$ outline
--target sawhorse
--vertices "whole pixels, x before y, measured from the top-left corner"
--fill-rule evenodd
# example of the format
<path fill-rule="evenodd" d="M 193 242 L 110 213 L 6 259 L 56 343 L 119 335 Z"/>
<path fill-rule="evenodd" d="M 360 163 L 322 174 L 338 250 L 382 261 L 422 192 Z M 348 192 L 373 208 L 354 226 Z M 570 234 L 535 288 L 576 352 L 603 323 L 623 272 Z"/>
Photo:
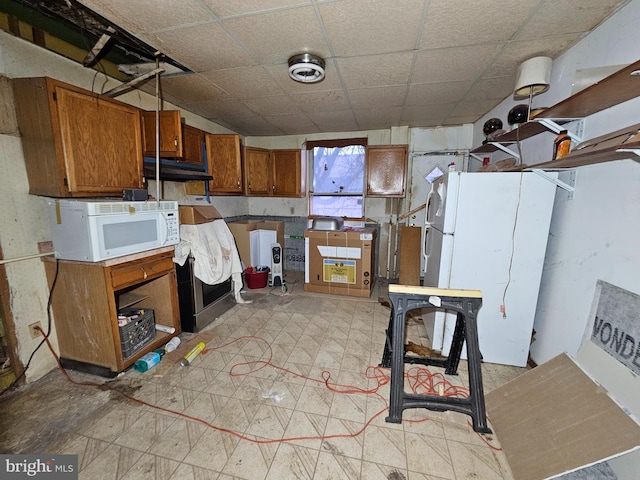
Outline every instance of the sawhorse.
<path fill-rule="evenodd" d="M 462 290 L 390 284 L 389 291 L 392 308 L 382 361 L 380 367 L 391 368 L 389 416 L 385 420 L 390 423 L 401 423 L 403 410 L 410 408 L 425 408 L 436 411 L 452 410 L 471 416 L 474 430 L 480 433 L 492 433 L 487 425 L 482 378 L 481 365 L 482 358 L 479 348 L 477 328 L 477 313 L 482 304 L 482 293 L 478 290 Z M 458 313 L 449 356 L 445 358 L 417 357 L 405 355 L 405 316 L 407 312 L 419 308 L 429 308 L 444 309 Z M 443 367 L 447 375 L 456 375 L 465 339 L 466 341 L 469 382 L 469 395 L 465 398 L 448 397 L 432 394 L 412 394 L 404 392 L 404 363 L 415 363 Z"/>

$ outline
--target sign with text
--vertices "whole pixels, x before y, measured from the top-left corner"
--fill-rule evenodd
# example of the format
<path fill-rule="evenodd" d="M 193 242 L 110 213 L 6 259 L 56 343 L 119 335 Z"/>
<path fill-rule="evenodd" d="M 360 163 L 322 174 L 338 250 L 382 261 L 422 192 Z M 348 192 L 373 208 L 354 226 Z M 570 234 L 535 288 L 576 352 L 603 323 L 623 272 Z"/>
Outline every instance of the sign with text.
<path fill-rule="evenodd" d="M 636 374 L 640 374 L 640 296 L 628 291 L 602 281 L 598 281 L 600 293 L 597 302 L 597 307 L 591 333 L 590 340 Z"/>
<path fill-rule="evenodd" d="M 0 455 L 0 478 L 9 480 L 28 479 L 69 480 L 78 480 L 78 455 L 49 455 L 45 454 L 39 455 L 30 454 L 28 455 Z"/>

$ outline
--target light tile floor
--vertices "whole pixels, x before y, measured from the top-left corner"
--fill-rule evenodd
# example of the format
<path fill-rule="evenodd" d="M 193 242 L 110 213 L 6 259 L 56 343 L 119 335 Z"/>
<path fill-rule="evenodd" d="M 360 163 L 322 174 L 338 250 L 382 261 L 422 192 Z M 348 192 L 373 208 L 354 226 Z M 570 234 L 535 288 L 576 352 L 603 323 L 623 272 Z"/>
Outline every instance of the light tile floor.
<path fill-rule="evenodd" d="M 270 288 L 246 292 L 245 298 L 252 298 L 254 303 L 237 305 L 205 330 L 216 335 L 207 344 L 208 351 L 187 367 L 165 365 L 140 374 L 132 369 L 108 385 L 127 391 L 148 404 L 140 404 L 112 393 L 105 405 L 59 440 L 50 453 L 79 454 L 80 479 L 183 479 L 254 480 L 273 479 L 418 480 L 451 479 L 512 480 L 509 468 L 495 435 L 480 436 L 471 429 L 469 417 L 455 412 L 438 413 L 422 409 L 405 410 L 402 424 L 385 423 L 389 387 L 366 375 L 368 367 L 380 364 L 390 308 L 372 299 L 303 293 L 301 283 L 295 283 L 289 295 Z M 524 372 L 521 368 L 483 364 L 485 393 Z M 424 328 L 418 319 L 408 320 L 408 337 L 416 343 L 424 343 Z M 461 362 L 459 376 L 449 378 L 454 385 L 466 384 L 466 362 Z M 341 385 L 329 390 L 323 380 L 330 374 L 329 383 Z M 356 390 L 372 393 L 341 393 L 335 390 Z M 66 389 L 88 388 L 67 384 Z M 440 369 L 429 367 L 435 374 Z"/>

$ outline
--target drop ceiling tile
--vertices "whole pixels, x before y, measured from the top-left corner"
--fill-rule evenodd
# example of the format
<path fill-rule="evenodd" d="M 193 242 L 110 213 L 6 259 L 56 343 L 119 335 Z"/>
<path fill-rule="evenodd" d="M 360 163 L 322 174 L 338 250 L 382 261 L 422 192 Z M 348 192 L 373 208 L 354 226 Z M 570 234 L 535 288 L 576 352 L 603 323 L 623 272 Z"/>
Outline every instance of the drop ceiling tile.
<path fill-rule="evenodd" d="M 411 65 L 413 60 L 413 52 L 400 52 L 387 54 L 345 58 L 337 59 L 338 67 L 340 68 L 341 76 L 347 88 L 361 88 L 379 86 L 404 85 L 408 83 Z"/>
<path fill-rule="evenodd" d="M 571 46 L 580 39 L 581 34 L 569 34 L 555 37 L 540 38 L 523 41 L 512 42 L 508 43 L 500 55 L 491 66 L 490 70 L 490 74 L 495 77 L 512 75 L 515 83 L 515 75 L 520 64 L 527 59 L 538 56 L 547 56 L 554 58 Z"/>
<path fill-rule="evenodd" d="M 474 0 L 470 2 L 466 0 L 430 0 L 428 10 L 428 14 L 419 48 L 426 49 L 483 44 L 493 44 L 510 40 L 520 27 L 523 21 L 535 8 L 539 4 L 539 0 L 519 0 L 515 2 L 511 0 Z"/>
<path fill-rule="evenodd" d="M 487 78 L 483 78 L 475 83 L 464 98 L 467 101 L 473 101 L 489 99 L 496 99 L 501 100 L 512 95 L 515 84 L 515 75 L 510 75 L 510 76 Z"/>
<path fill-rule="evenodd" d="M 601 1 L 591 0 L 587 1 L 575 0 L 553 1 L 545 0 L 540 8 L 536 10 L 534 15 L 516 37 L 517 40 L 532 39 L 560 34 L 581 33 L 586 33 L 596 27 L 617 10 L 618 1 L 609 0 Z M 566 21 L 570 16 L 571 22 Z"/>
<path fill-rule="evenodd" d="M 264 96 L 282 95 L 284 92 L 263 67 L 257 66 L 206 72 L 203 76 L 231 95 L 240 98 L 258 98 Z"/>
<path fill-rule="evenodd" d="M 253 135 L 260 136 L 283 135 L 284 131 L 268 122 L 265 118 L 258 116 L 251 116 L 249 117 L 237 117 L 230 119 L 226 119 L 225 121 L 227 125 L 233 126 L 233 130 L 241 132 L 249 132 Z"/>
<path fill-rule="evenodd" d="M 204 4 L 208 6 L 216 16 L 220 17 L 235 16 L 250 14 L 272 10 L 305 5 L 309 5 L 313 2 L 309 0 L 246 0 L 240 1 L 218 0 L 203 0 Z"/>
<path fill-rule="evenodd" d="M 407 86 L 390 86 L 388 87 L 377 87 L 358 89 L 352 89 L 348 91 L 351 104 L 354 109 L 361 109 L 381 107 L 401 106 L 404 102 Z"/>
<path fill-rule="evenodd" d="M 462 125 L 467 124 L 474 123 L 481 117 L 476 115 L 471 115 L 469 116 L 465 116 L 457 117 L 453 116 L 449 117 L 444 121 L 443 125 L 450 126 Z"/>
<path fill-rule="evenodd" d="M 380 124 L 385 123 L 393 125 L 399 124 L 403 107 L 389 107 L 387 108 L 379 108 L 355 110 L 355 115 L 356 119 L 359 124 L 373 124 L 377 123 Z"/>
<path fill-rule="evenodd" d="M 450 113 L 455 106 L 455 104 L 443 104 L 439 105 L 419 106 L 408 106 L 403 110 L 401 122 L 417 120 L 424 118 L 428 120 L 440 119 L 440 121 L 444 120 Z"/>
<path fill-rule="evenodd" d="M 392 2 L 383 0 L 342 0 L 334 2 L 322 3 L 318 5 L 321 17 L 335 55 L 341 57 L 386 53 L 396 51 L 409 51 L 415 49 L 417 44 L 422 14 L 423 1 L 409 0 L 396 0 Z"/>
<path fill-rule="evenodd" d="M 414 84 L 410 85 L 407 100 L 407 105 L 427 105 L 458 102 L 457 101 L 464 96 L 468 89 L 472 86 L 473 82 L 469 80 L 468 81 L 456 82 L 429 83 L 423 84 Z"/>
<path fill-rule="evenodd" d="M 497 105 L 500 101 L 488 99 L 490 100 L 478 101 L 463 101 L 458 104 L 451 112 L 450 116 L 475 116 L 473 115 L 482 116 L 486 112 L 490 110 Z"/>
<path fill-rule="evenodd" d="M 291 95 L 292 98 L 303 112 L 327 112 L 345 110 L 349 109 L 349 103 L 344 92 L 340 90 L 332 90 L 334 91 L 316 92 L 311 92 L 307 94 L 299 94 Z"/>
<path fill-rule="evenodd" d="M 214 69 L 231 68 L 255 64 L 252 58 L 223 29 L 218 23 L 209 23 L 193 26 L 164 31 L 143 38 L 160 51 L 196 72 L 204 72 Z"/>
<path fill-rule="evenodd" d="M 406 125 L 411 128 L 434 128 L 443 125 L 445 120 L 442 118 L 426 118 L 422 119 L 416 120 L 403 121 L 403 125 Z"/>
<path fill-rule="evenodd" d="M 495 51 L 500 48 L 496 46 L 479 45 L 435 50 L 425 50 L 417 52 L 416 62 L 412 79 L 412 83 L 434 83 L 473 80 L 483 73 L 495 56 Z"/>
<path fill-rule="evenodd" d="M 352 110 L 343 110 L 339 111 L 308 112 L 308 117 L 315 123 L 319 125 L 326 124 L 330 122 L 345 124 L 347 124 L 351 122 L 355 122 Z"/>
<path fill-rule="evenodd" d="M 168 94 L 175 98 L 179 98 L 190 103 L 202 101 L 211 101 L 228 97 L 227 94 L 202 76 L 195 74 L 184 74 L 160 79 L 163 96 Z"/>
<path fill-rule="evenodd" d="M 331 123 L 318 128 L 318 132 L 312 132 L 315 133 L 335 133 L 338 137 L 347 132 L 360 132 L 365 129 L 359 125 L 353 123 L 343 124 L 335 123 Z"/>
<path fill-rule="evenodd" d="M 216 101 L 212 101 L 191 103 L 185 103 L 185 108 L 194 113 L 198 113 L 208 118 L 230 118 L 244 116 L 255 116 L 256 114 L 240 102 L 239 100 L 231 98 L 227 98 Z"/>
<path fill-rule="evenodd" d="M 329 56 L 330 50 L 324 38 L 321 27 L 313 7 L 300 7 L 293 9 L 265 13 L 258 16 L 237 17 L 222 21 L 224 27 L 242 44 L 256 61 L 262 64 L 275 64 L 286 63 L 293 54 L 309 52 L 317 54 L 324 58 Z"/>
<path fill-rule="evenodd" d="M 301 133 L 303 132 L 312 130 L 317 128 L 307 115 L 301 113 L 297 114 L 267 115 L 263 116 L 268 122 L 284 131 Z"/>
<path fill-rule="evenodd" d="M 178 9 L 174 0 L 83 0 L 82 3 L 96 12 L 133 34 L 138 36 L 142 33 L 147 33 L 167 28 L 173 28 L 178 25 L 199 23 L 209 21 L 213 19 L 211 12 L 197 0 L 181 0 Z"/>
<path fill-rule="evenodd" d="M 358 123 L 359 127 L 358 130 L 364 131 L 373 130 L 386 130 L 392 127 L 399 127 L 400 124 L 391 125 L 387 122 L 381 121 L 382 122 L 366 123 Z"/>
<path fill-rule="evenodd" d="M 268 96 L 264 97 L 247 99 L 243 100 L 243 103 L 254 112 L 264 115 L 272 115 L 294 113 L 300 113 L 297 103 L 288 96 L 284 95 L 280 95 L 276 96 Z"/>

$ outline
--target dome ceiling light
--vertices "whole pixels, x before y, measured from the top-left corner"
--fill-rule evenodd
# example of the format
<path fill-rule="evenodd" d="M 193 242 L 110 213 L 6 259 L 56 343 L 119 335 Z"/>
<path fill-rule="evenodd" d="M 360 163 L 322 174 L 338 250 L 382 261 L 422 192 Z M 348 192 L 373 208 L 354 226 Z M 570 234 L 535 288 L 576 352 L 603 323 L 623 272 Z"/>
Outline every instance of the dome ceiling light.
<path fill-rule="evenodd" d="M 325 76 L 325 63 L 323 59 L 313 54 L 304 53 L 295 55 L 289 58 L 288 62 L 289 68 L 289 76 L 294 80 L 303 83 L 314 83 L 322 81 Z"/>

